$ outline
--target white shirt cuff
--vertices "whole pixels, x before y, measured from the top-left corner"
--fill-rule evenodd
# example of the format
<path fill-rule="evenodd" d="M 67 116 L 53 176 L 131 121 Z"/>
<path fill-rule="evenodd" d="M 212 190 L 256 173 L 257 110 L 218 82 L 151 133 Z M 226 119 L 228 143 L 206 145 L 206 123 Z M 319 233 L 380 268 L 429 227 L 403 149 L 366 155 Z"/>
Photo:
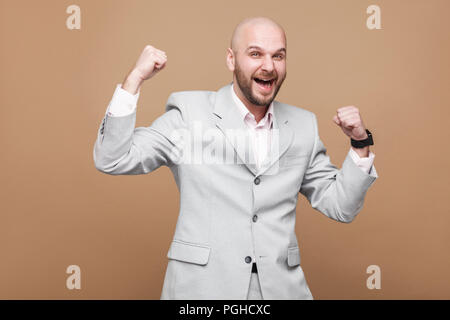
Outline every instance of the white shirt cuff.
<path fill-rule="evenodd" d="M 139 98 L 140 92 L 140 88 L 135 95 L 132 94 L 120 87 L 123 84 L 117 84 L 115 91 L 106 112 L 107 116 L 118 117 L 125 116 L 133 113 L 137 106 L 137 102 Z"/>
<path fill-rule="evenodd" d="M 360 157 L 357 152 L 352 149 L 351 147 L 349 152 L 352 159 L 357 166 L 366 173 L 372 175 L 370 176 L 378 177 L 377 173 L 373 164 L 375 156 L 374 152 L 369 151 L 369 156 L 367 157 Z"/>

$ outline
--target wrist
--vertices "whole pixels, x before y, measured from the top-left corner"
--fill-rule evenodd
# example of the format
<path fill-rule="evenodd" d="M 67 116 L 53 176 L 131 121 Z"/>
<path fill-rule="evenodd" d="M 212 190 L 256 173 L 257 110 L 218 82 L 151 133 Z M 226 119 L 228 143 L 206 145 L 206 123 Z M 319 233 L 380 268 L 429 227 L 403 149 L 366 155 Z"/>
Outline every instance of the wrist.
<path fill-rule="evenodd" d="M 138 91 L 143 81 L 141 77 L 138 74 L 134 68 L 127 76 L 125 80 L 122 85 L 122 88 L 132 94 L 135 95 Z"/>
<path fill-rule="evenodd" d="M 364 136 L 356 138 L 351 137 L 351 139 L 358 141 L 364 140 L 368 138 L 369 137 L 367 133 L 368 132 L 364 132 Z"/>
<path fill-rule="evenodd" d="M 366 139 L 356 140 L 355 141 L 352 137 L 350 140 L 351 140 L 351 146 L 355 149 L 362 149 L 369 146 L 374 144 L 373 142 L 373 138 L 371 132 L 367 129 L 365 130 L 367 135 Z"/>

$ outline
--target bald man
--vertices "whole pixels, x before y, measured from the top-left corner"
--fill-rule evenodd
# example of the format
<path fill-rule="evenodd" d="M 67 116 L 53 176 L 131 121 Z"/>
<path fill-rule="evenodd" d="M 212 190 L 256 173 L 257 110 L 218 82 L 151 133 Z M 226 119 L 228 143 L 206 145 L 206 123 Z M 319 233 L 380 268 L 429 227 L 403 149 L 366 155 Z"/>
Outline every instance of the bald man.
<path fill-rule="evenodd" d="M 366 129 L 358 109 L 353 106 L 346 106 L 338 109 L 332 120 L 340 127 L 351 145 L 350 149 L 340 169 L 333 165 L 319 136 L 316 116 L 313 112 L 274 100 L 286 76 L 287 43 L 284 29 L 273 20 L 263 17 L 244 19 L 234 30 L 226 58 L 227 66 L 233 74 L 233 81 L 216 91 L 186 91 L 174 92 L 169 96 L 164 113 L 149 126 L 135 128 L 136 108 L 141 85 L 165 67 L 167 60 L 166 53 L 149 45 L 145 47 L 137 62 L 122 84 L 118 84 L 99 129 L 94 149 L 95 167 L 102 172 L 113 175 L 149 173 L 164 165 L 171 169 L 179 191 L 180 208 L 174 236 L 167 254 L 168 262 L 160 299 L 314 299 L 303 274 L 299 245 L 295 231 L 295 216 L 299 192 L 306 198 L 313 208 L 335 221 L 350 223 L 362 209 L 367 190 L 378 177 L 373 163 L 374 155 L 368 148 L 374 143 L 370 131 Z M 152 201 L 173 201 L 170 194 L 164 199 L 155 199 L 149 194 L 150 214 L 166 214 L 152 211 Z"/>

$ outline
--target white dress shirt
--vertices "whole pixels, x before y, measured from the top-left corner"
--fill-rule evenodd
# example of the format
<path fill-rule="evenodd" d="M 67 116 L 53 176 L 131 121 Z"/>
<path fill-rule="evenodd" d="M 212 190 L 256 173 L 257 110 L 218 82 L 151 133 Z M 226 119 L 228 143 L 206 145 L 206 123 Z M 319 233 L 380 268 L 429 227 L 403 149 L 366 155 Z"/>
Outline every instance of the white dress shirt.
<path fill-rule="evenodd" d="M 251 141 L 255 151 L 255 159 L 258 170 L 262 162 L 269 152 L 271 135 L 271 130 L 274 116 L 273 109 L 273 102 L 272 102 L 263 118 L 257 124 L 254 116 L 237 96 L 235 93 L 232 84 L 231 89 L 231 93 L 236 106 L 241 115 L 243 120 L 249 128 Z M 136 109 L 140 93 L 140 90 L 134 95 L 121 88 L 121 84 L 117 84 L 113 97 L 106 111 L 109 116 L 117 117 L 129 115 Z M 375 177 L 378 177 L 374 164 L 373 165 L 375 154 L 369 150 L 369 157 L 361 157 L 350 147 L 350 155 L 355 164 L 365 172 Z"/>
<path fill-rule="evenodd" d="M 250 142 L 253 146 L 255 158 L 255 163 L 258 170 L 260 171 L 262 162 L 266 158 L 270 151 L 271 142 L 272 136 L 272 126 L 274 114 L 273 111 L 273 101 L 270 105 L 264 117 L 257 123 L 254 116 L 247 108 L 234 92 L 234 87 L 232 84 L 231 89 L 231 93 L 234 101 L 241 115 L 242 120 L 247 126 L 249 130 Z"/>

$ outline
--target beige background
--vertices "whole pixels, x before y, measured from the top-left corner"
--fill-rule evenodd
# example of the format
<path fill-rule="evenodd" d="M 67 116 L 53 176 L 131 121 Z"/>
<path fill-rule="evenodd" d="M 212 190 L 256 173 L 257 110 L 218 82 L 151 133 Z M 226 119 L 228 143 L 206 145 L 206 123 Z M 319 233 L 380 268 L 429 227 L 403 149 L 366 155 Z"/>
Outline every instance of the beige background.
<path fill-rule="evenodd" d="M 254 1 L 43 1 L 0 0 L 1 53 L 0 90 L 1 195 L 0 208 L 0 298 L 43 299 L 159 299 L 167 260 L 166 255 L 176 224 L 178 209 L 178 192 L 170 171 L 166 166 L 146 176 L 110 176 L 95 170 L 92 154 L 98 128 L 115 88 L 134 64 L 144 46 L 149 43 L 168 54 L 167 68 L 143 86 L 138 108 L 137 126 L 147 126 L 164 111 L 164 105 L 170 92 L 193 89 L 216 90 L 232 80 L 225 64 L 225 53 L 233 27 L 244 17 L 259 15 L 272 17 L 286 28 L 288 43 L 288 76 L 276 99 L 314 111 L 318 115 L 320 133 L 333 162 L 340 167 L 350 146 L 347 138 L 332 120 L 337 108 L 347 105 L 357 105 L 367 127 L 374 133 L 376 161 L 379 178 L 368 192 L 363 210 L 352 224 L 336 223 L 313 209 L 301 194 L 297 212 L 297 231 L 306 278 L 315 299 L 450 299 L 450 239 L 448 122 L 450 102 L 450 37 L 449 0 L 426 0 Z M 66 289 L 66 267 L 72 264 L 80 265 L 82 274 L 82 290 Z M 65 9 L 72 4 L 81 6 L 81 30 L 67 30 Z M 371 3 L 381 6 L 382 30 L 368 30 L 366 9 Z M 368 290 L 366 268 L 373 264 L 381 266 L 381 290 Z"/>

